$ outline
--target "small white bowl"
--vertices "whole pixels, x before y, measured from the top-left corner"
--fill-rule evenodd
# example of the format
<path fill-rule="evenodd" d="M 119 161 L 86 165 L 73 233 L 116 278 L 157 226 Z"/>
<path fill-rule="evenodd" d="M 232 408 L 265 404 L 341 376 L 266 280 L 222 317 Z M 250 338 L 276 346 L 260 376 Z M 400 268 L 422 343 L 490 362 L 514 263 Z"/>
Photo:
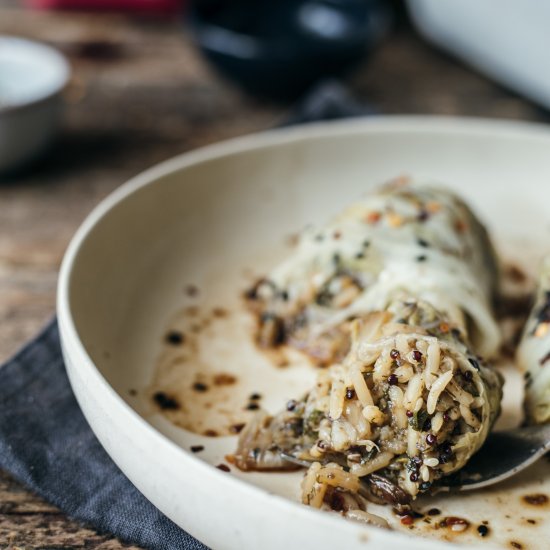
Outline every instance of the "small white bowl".
<path fill-rule="evenodd" d="M 61 93 L 69 78 L 70 68 L 64 57 L 52 48 L 36 42 L 9 36 L 0 36 L 0 173 L 26 167 L 25 163 L 36 157 L 52 140 L 59 125 L 62 110 Z"/>

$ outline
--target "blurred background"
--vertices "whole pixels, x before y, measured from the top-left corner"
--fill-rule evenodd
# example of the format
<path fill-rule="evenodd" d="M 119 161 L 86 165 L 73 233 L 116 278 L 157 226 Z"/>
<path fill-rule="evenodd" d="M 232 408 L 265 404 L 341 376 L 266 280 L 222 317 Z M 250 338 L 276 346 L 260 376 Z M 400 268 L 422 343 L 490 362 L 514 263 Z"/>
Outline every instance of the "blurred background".
<path fill-rule="evenodd" d="M 549 0 L 527 3 L 518 0 L 323 0 L 0 0 L 0 360 L 5 360 L 54 314 L 55 289 L 58 267 L 70 237 L 92 207 L 131 176 L 168 157 L 219 140 L 288 123 L 298 111 L 307 118 L 387 114 L 463 115 L 548 122 L 550 102 L 550 73 L 547 69 L 550 40 L 546 27 L 550 10 Z M 78 526 L 0 473 L 0 539 L 12 546 L 122 548 L 118 542 Z"/>

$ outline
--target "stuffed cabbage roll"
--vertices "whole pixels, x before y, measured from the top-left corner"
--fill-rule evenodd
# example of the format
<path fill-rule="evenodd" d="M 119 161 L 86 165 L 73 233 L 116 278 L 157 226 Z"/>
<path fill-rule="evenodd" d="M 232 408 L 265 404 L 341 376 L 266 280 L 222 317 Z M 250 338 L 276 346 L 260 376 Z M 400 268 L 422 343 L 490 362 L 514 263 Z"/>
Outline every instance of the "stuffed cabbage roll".
<path fill-rule="evenodd" d="M 289 458 L 312 464 L 303 484 L 303 501 L 317 507 L 339 495 L 346 495 L 346 509 L 365 512 L 356 491 L 366 483 L 377 497 L 401 504 L 436 485 L 439 479 L 459 470 L 482 445 L 500 411 L 503 379 L 480 358 L 495 353 L 501 340 L 491 307 L 497 279 L 496 259 L 487 233 L 468 207 L 448 190 L 402 184 L 385 187 L 355 203 L 321 231 L 309 231 L 295 253 L 254 288 L 249 298 L 260 317 L 260 334 L 267 346 L 285 343 L 300 348 L 330 366 L 318 372 L 316 385 L 304 396 L 287 404 L 286 409 L 273 417 L 263 411 L 242 431 L 234 461 L 242 470 L 272 470 L 294 467 Z"/>
<path fill-rule="evenodd" d="M 529 423 L 545 423 L 550 421 L 550 256 L 547 256 L 542 263 L 539 276 L 538 285 L 534 306 L 527 322 L 517 354 L 520 367 L 524 370 L 526 383 L 525 388 L 525 412 Z"/>

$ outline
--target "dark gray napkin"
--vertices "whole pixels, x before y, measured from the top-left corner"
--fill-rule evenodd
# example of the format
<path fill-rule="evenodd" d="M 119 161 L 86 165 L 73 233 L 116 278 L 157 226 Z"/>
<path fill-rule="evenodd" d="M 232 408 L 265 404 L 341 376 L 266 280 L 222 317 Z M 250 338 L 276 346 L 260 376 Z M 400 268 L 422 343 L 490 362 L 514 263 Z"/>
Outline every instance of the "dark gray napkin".
<path fill-rule="evenodd" d="M 154 550 L 173 549 L 198 550 L 207 548 L 174 524 L 152 505 L 121 472 L 103 449 L 91 430 L 79 408 L 69 384 L 61 354 L 57 324 L 54 320 L 40 335 L 0 369 L 0 467 L 45 499 L 57 506 L 71 517 L 84 522 L 100 532 L 112 534 L 127 542 Z M 342 86 L 334 82 L 326 82 L 312 91 L 287 119 L 286 124 L 292 124 L 367 114 L 371 112 L 352 98 Z"/>

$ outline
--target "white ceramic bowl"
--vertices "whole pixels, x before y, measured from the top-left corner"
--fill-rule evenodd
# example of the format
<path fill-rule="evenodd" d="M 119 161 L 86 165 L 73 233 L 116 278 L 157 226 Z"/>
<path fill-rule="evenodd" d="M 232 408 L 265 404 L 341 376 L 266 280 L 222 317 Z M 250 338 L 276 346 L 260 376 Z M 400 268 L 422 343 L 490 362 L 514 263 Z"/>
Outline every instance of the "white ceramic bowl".
<path fill-rule="evenodd" d="M 59 125 L 62 104 L 60 94 L 68 80 L 70 72 L 68 64 L 63 56 L 51 47 L 25 39 L 6 36 L 0 36 L 0 172 L 5 172 L 20 168 L 39 154 L 51 141 Z"/>
<path fill-rule="evenodd" d="M 71 383 L 85 416 L 106 450 L 135 485 L 172 520 L 214 549 L 347 548 L 406 548 L 423 550 L 447 547 L 445 543 L 417 538 L 386 509 L 372 509 L 388 517 L 397 531 L 386 531 L 358 524 L 296 504 L 301 474 L 225 473 L 213 467 L 235 448 L 235 437 L 209 438 L 171 425 L 145 398 L 158 361 L 170 361 L 178 367 L 172 372 L 171 388 L 190 383 L 198 370 L 227 369 L 239 377 L 239 384 L 223 397 L 226 408 L 236 410 L 243 406 L 242 396 L 257 388 L 265 395 L 264 405 L 275 412 L 287 398 L 297 395 L 312 382 L 313 372 L 306 364 L 278 370 L 250 342 L 249 320 L 240 305 L 239 294 L 250 282 L 250 269 L 259 275 L 285 254 L 285 237 L 310 222 L 321 222 L 369 187 L 402 173 L 447 183 L 469 201 L 487 223 L 503 253 L 531 268 L 550 244 L 550 133 L 545 127 L 519 123 L 420 117 L 380 117 L 291 128 L 229 141 L 174 158 L 134 178 L 99 205 L 79 229 L 66 254 L 59 279 L 58 312 L 63 350 Z M 465 517 L 472 525 L 462 534 L 444 528 L 434 529 L 440 518 L 417 522 L 412 533 L 474 545 L 485 543 L 475 528 L 483 521 L 489 521 L 488 543 L 507 547 L 512 540 L 534 549 L 540 540 L 550 540 L 550 521 L 540 521 L 544 511 L 526 509 L 521 497 L 527 493 L 550 492 L 545 462 L 492 490 L 465 495 L 435 497 L 418 502 L 420 509 L 438 507 L 444 514 Z M 199 304 L 204 312 L 220 305 L 230 312 L 226 319 L 213 321 L 198 345 L 203 351 L 199 361 L 181 364 L 162 340 L 169 327 L 183 327 L 189 320 L 180 311 L 191 303 Z M 508 369 L 502 427 L 518 423 L 522 386 L 521 377 Z M 205 423 L 217 417 L 205 408 L 191 407 L 191 415 L 204 415 Z M 199 286 L 199 296 L 186 295 L 183 287 L 192 283 Z M 205 445 L 204 452 L 194 455 L 188 451 L 191 445 Z M 526 521 L 536 516 L 536 525 Z"/>

